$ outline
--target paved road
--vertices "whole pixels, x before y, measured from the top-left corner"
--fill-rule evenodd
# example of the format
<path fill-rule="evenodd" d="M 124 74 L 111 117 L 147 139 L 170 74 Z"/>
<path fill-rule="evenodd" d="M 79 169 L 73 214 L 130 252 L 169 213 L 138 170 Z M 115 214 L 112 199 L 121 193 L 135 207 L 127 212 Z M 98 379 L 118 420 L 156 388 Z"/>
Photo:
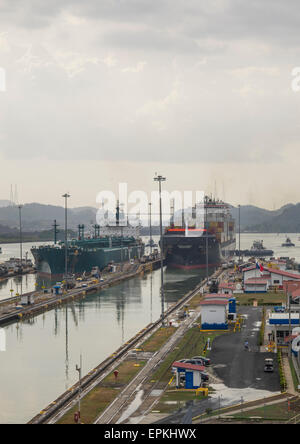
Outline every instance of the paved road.
<path fill-rule="evenodd" d="M 260 307 L 256 308 L 252 307 L 241 307 L 239 313 L 246 316 L 244 324 L 240 332 L 236 333 L 228 333 L 219 336 L 214 340 L 212 349 L 210 353 L 211 362 L 216 376 L 222 380 L 227 387 L 239 389 L 250 388 L 264 390 L 271 392 L 280 392 L 277 358 L 273 353 L 259 353 L 258 340 L 262 310 Z M 157 422 L 161 424 L 167 423 L 176 424 L 180 424 L 189 409 L 191 409 L 194 417 L 204 412 L 208 407 L 214 410 L 219 408 L 219 400 L 208 398 L 193 404 L 172 415 Z M 269 357 L 274 358 L 274 373 L 264 373 L 264 358 Z M 250 346 L 250 351 L 244 351 L 244 343 L 247 338 Z M 233 405 L 234 401 L 229 402 L 225 406 Z M 221 407 L 225 407 L 223 400 Z"/>
<path fill-rule="evenodd" d="M 213 364 L 216 375 L 223 380 L 224 384 L 228 387 L 235 388 L 252 388 L 274 392 L 280 390 L 277 359 L 275 354 L 266 352 L 264 353 L 259 352 L 258 339 L 262 309 L 259 307 L 241 307 L 240 313 L 246 316 L 245 321 L 240 333 L 231 333 L 217 337 L 214 341 L 210 357 Z M 274 358 L 274 373 L 264 373 L 264 360 L 268 356 Z M 244 351 L 244 340 L 248 340 L 250 347 L 250 351 Z"/>

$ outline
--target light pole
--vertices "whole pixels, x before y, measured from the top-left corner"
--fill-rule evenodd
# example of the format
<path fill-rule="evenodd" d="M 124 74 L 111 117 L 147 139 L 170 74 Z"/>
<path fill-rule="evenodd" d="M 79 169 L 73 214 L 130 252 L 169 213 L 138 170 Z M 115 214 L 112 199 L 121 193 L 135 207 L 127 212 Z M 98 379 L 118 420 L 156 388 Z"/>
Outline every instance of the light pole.
<path fill-rule="evenodd" d="M 20 205 L 18 206 L 19 212 L 19 224 L 20 242 L 20 258 L 21 276 L 21 298 L 22 296 L 22 272 L 23 268 L 22 259 L 22 217 L 21 215 L 22 205 Z"/>
<path fill-rule="evenodd" d="M 65 199 L 65 279 L 67 279 L 68 267 L 67 260 L 68 262 L 68 256 L 67 233 L 67 199 L 71 196 L 67 193 L 65 193 L 62 197 L 66 198 Z"/>
<path fill-rule="evenodd" d="M 208 287 L 209 279 L 209 274 L 208 267 L 209 269 L 208 252 L 208 202 L 206 197 L 205 202 L 205 225 L 206 233 L 205 231 L 206 239 L 206 284 Z"/>
<path fill-rule="evenodd" d="M 238 205 L 239 222 L 239 265 L 240 263 L 240 205 Z"/>
<path fill-rule="evenodd" d="M 149 206 L 149 223 L 150 227 L 149 225 L 150 231 L 150 255 L 152 255 L 152 222 L 151 218 L 152 214 L 150 213 L 152 213 L 151 208 L 152 204 L 150 201 Z"/>
<path fill-rule="evenodd" d="M 159 196 L 160 218 L 160 248 L 161 270 L 161 314 L 162 326 L 166 325 L 165 324 L 164 319 L 164 287 L 163 289 L 164 281 L 163 271 L 164 253 L 163 243 L 162 232 L 162 209 L 161 188 L 161 182 L 167 181 L 166 180 L 166 178 L 160 175 L 158 176 L 156 175 L 153 180 L 159 183 Z"/>
<path fill-rule="evenodd" d="M 76 363 L 76 371 L 78 372 L 79 380 L 79 389 L 78 394 L 79 392 L 78 401 L 78 421 L 80 424 L 81 420 L 81 387 L 82 369 L 82 355 L 80 355 L 80 368 Z"/>

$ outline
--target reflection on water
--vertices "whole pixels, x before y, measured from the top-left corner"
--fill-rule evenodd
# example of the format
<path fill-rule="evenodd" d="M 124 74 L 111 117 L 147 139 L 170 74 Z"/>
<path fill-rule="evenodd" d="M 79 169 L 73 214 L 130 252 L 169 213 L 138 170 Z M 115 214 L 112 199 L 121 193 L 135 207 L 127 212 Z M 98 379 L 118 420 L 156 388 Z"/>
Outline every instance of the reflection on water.
<path fill-rule="evenodd" d="M 160 269 L 150 274 L 132 279 L 89 296 L 84 299 L 74 301 L 21 323 L 12 325 L 5 328 L 7 340 L 7 351 L 0 354 L 0 379 L 1 383 L 0 412 L 0 423 L 7 423 L 25 422 L 77 381 L 75 368 L 81 352 L 83 359 L 83 373 L 85 374 L 103 360 L 146 325 L 159 318 L 161 306 L 160 295 Z M 165 294 L 166 304 L 175 302 L 185 293 L 191 289 L 202 279 L 203 273 L 182 273 L 165 270 Z"/>
<path fill-rule="evenodd" d="M 150 274 L 132 279 L 77 301 L 72 302 L 26 321 L 6 327 L 6 352 L 0 352 L 0 423 L 15 423 L 27 421 L 77 381 L 77 374 L 75 368 L 81 353 L 83 358 L 83 374 L 85 374 L 102 361 L 145 326 L 159 318 L 161 309 L 160 292 L 160 269 Z M 194 271 L 165 270 L 165 296 L 166 306 L 175 302 L 198 283 L 205 275 L 205 270 Z M 40 279 L 35 275 L 29 275 L 0 282 L 0 298 L 9 297 L 10 289 L 19 287 L 22 279 L 23 292 L 34 290 L 37 278 L 39 287 L 50 284 L 44 279 Z M 253 239 L 263 239 L 266 246 L 274 249 L 276 256 L 275 244 L 281 246 L 281 237 L 258 234 L 254 235 L 246 234 L 241 236 L 242 248 L 250 248 Z M 296 247 L 287 254 L 279 255 L 294 255 L 300 248 Z"/>

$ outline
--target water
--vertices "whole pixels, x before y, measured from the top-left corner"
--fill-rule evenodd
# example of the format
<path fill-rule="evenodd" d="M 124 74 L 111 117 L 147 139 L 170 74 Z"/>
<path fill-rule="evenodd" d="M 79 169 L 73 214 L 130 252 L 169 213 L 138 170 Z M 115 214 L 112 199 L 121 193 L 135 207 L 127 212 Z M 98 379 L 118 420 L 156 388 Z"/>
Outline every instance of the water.
<path fill-rule="evenodd" d="M 8 298 L 15 295 L 16 293 L 20 293 L 22 283 L 22 292 L 24 293 L 32 291 L 43 286 L 49 286 L 51 282 L 51 279 L 40 278 L 36 275 L 32 274 L 28 274 L 30 275 L 18 276 L 7 279 L 0 279 L 0 300 Z M 17 243 L 10 243 L 6 244 L 0 244 L 2 250 L 2 254 L 0 254 L 0 262 L 4 262 L 14 257 L 19 258 L 20 256 L 20 245 Z M 51 243 L 49 242 L 36 242 L 34 243 L 24 243 L 22 247 L 23 253 L 22 257 L 25 258 L 26 252 L 28 255 L 27 257 L 33 261 L 33 257 L 31 254 L 30 249 L 34 246 L 38 246 Z"/>
<path fill-rule="evenodd" d="M 79 362 L 81 352 L 83 357 L 83 374 L 87 373 L 146 325 L 159 318 L 161 307 L 160 294 L 160 269 L 149 275 L 135 278 L 118 285 L 89 296 L 83 300 L 74 302 L 36 317 L 32 320 L 9 326 L 4 329 L 6 336 L 6 351 L 0 353 L 0 423 L 23 423 L 29 420 L 43 408 L 76 382 L 78 377 L 75 367 Z M 167 305 L 176 301 L 197 284 L 205 274 L 205 270 L 189 272 L 167 270 L 165 274 L 165 300 Z M 290 236 L 296 247 L 290 249 L 279 247 L 285 239 L 285 235 L 257 234 L 241 234 L 241 249 L 250 248 L 254 239 L 263 239 L 266 247 L 274 250 L 276 256 L 291 256 L 300 261 L 300 242 L 297 235 Z M 6 297 L 12 285 L 20 285 L 21 278 L 24 292 L 34 290 L 37 277 L 35 274 L 18 278 L 9 279 L 0 284 L 0 298 Z M 3 250 L 2 259 L 18 255 L 19 248 L 18 244 L 1 245 Z M 33 244 L 24 244 L 24 251 L 29 250 Z"/>
<path fill-rule="evenodd" d="M 252 245 L 254 240 L 263 240 L 263 245 L 268 249 L 273 249 L 275 257 L 286 257 L 295 258 L 296 262 L 300 262 L 300 238 L 299 240 L 300 234 L 294 233 L 281 233 L 277 234 L 271 233 L 241 233 L 241 250 L 250 249 Z M 288 236 L 295 245 L 295 247 L 281 247 L 281 244 L 285 242 Z M 238 247 L 238 234 L 236 246 Z"/>
<path fill-rule="evenodd" d="M 83 375 L 88 372 L 102 361 L 121 345 L 133 336 L 146 325 L 159 318 L 161 307 L 160 294 L 160 269 L 149 275 L 135 278 L 81 300 L 40 315 L 30 321 L 12 325 L 4 328 L 6 335 L 6 352 L 0 352 L 0 423 L 25 423 L 68 388 L 76 382 L 78 377 L 75 367 L 79 362 L 80 352 L 83 358 Z M 166 306 L 176 301 L 187 291 L 193 288 L 203 276 L 197 273 L 182 273 L 165 271 L 165 296 Z"/>

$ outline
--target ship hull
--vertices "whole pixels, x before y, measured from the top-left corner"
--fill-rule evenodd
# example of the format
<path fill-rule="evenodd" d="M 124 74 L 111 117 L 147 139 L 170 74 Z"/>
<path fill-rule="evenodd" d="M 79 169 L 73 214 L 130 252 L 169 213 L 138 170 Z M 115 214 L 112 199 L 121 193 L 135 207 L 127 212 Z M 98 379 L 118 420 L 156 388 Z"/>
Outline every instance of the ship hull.
<path fill-rule="evenodd" d="M 74 274 L 81 274 L 84 272 L 90 272 L 92 268 L 97 266 L 101 270 L 106 267 L 110 262 L 119 263 L 126 262 L 132 259 L 139 258 L 144 254 L 144 246 L 139 244 L 128 247 L 92 249 L 90 250 L 72 249 L 68 250 L 68 272 Z M 41 274 L 59 276 L 63 275 L 65 270 L 65 248 L 42 247 L 33 249 L 31 251 L 34 257 L 37 271 Z"/>
<path fill-rule="evenodd" d="M 168 267 L 173 268 L 190 270 L 206 268 L 207 264 L 209 268 L 215 268 L 221 265 L 222 261 L 228 256 L 229 252 L 235 245 L 235 239 L 220 245 L 215 236 L 208 236 L 207 241 L 205 236 L 198 237 L 164 236 L 163 240 L 164 244 L 164 252 L 166 259 L 166 263 Z"/>

